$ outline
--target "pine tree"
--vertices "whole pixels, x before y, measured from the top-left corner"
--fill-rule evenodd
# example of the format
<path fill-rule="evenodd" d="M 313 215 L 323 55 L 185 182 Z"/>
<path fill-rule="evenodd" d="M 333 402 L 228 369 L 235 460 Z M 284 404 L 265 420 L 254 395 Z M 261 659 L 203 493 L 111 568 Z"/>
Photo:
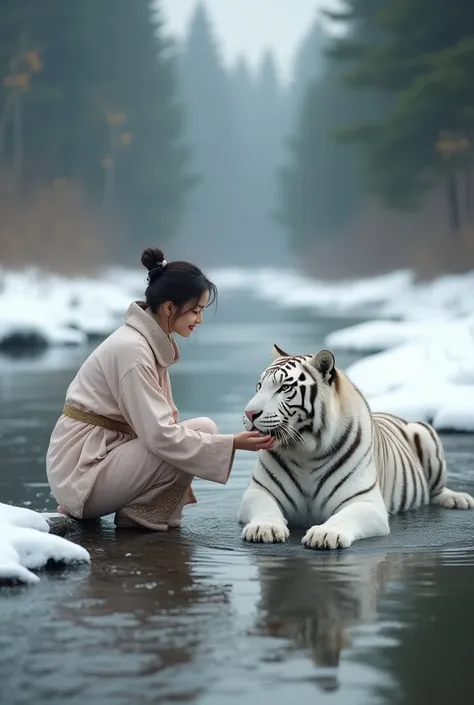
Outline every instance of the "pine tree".
<path fill-rule="evenodd" d="M 288 134 L 292 133 L 295 129 L 297 119 L 307 92 L 311 84 L 322 79 L 327 67 L 327 60 L 325 54 L 327 42 L 327 37 L 321 25 L 319 14 L 313 22 L 297 50 L 293 64 L 291 81 L 288 91 L 287 101 L 288 105 Z"/>
<path fill-rule="evenodd" d="M 300 52 L 300 57 L 320 56 L 321 47 L 327 47 L 321 59 L 323 73 L 315 76 L 299 94 L 303 97 L 293 135 L 288 142 L 288 160 L 281 172 L 279 220 L 291 234 L 292 242 L 303 251 L 316 241 L 322 244 L 348 237 L 348 227 L 364 204 L 367 196 L 367 185 L 362 170 L 362 148 L 357 144 L 349 144 L 345 130 L 349 122 L 362 123 L 379 120 L 386 115 L 391 98 L 387 92 L 367 89 L 363 91 L 345 83 L 346 65 L 340 65 L 328 50 L 329 39 L 322 37 L 318 23 L 309 36 L 314 43 L 312 52 L 308 38 Z M 363 25 L 354 28 L 347 42 L 359 46 L 372 45 L 374 38 Z M 346 61 L 354 61 L 352 52 Z"/>
<path fill-rule="evenodd" d="M 102 204 L 107 206 L 107 198 L 121 211 L 132 226 L 129 234 L 143 243 L 166 242 L 176 234 L 181 222 L 181 214 L 185 206 L 185 197 L 193 182 L 187 171 L 188 153 L 183 140 L 184 118 L 181 106 L 178 101 L 176 59 L 170 43 L 165 36 L 159 12 L 151 8 L 157 4 L 146 0 L 101 0 L 104 5 L 103 21 L 98 29 L 103 39 L 103 51 L 98 59 L 102 64 L 107 83 L 100 105 L 103 128 L 107 135 L 103 156 L 112 160 L 111 168 L 115 168 L 115 194 L 107 190 L 107 165 L 102 193 Z M 102 46 L 98 35 L 97 46 Z"/>
<path fill-rule="evenodd" d="M 271 51 L 265 51 L 255 71 L 250 70 L 244 59 L 239 60 L 230 75 L 233 105 L 239 148 L 236 177 L 238 181 L 235 192 L 239 209 L 238 220 L 240 226 L 239 245 L 235 261 L 245 264 L 266 260 L 270 251 L 273 262 L 283 261 L 285 251 L 281 229 L 274 219 L 276 204 L 277 169 L 280 165 L 283 157 L 283 138 L 286 125 L 285 116 L 285 98 L 279 78 L 274 56 Z"/>
<path fill-rule="evenodd" d="M 302 251 L 311 243 L 344 236 L 346 224 L 354 217 L 362 201 L 364 192 L 360 182 L 357 150 L 337 142 L 335 133 L 344 123 L 345 116 L 354 111 L 354 98 L 341 84 L 341 77 L 335 69 L 331 68 L 321 81 L 314 82 L 307 90 L 305 99 L 301 108 L 295 134 L 288 142 L 288 163 L 281 171 L 279 220 L 289 231 L 293 244 Z"/>
<path fill-rule="evenodd" d="M 277 206 L 277 173 L 283 161 L 284 154 L 283 149 L 286 124 L 285 101 L 277 70 L 275 58 L 271 51 L 267 51 L 263 55 L 257 71 L 254 99 L 253 120 L 254 124 L 253 142 L 250 146 L 252 158 L 251 176 L 254 187 L 255 211 L 256 217 L 253 226 L 253 236 L 258 245 L 258 253 L 263 259 L 270 250 L 275 261 L 284 256 L 284 251 L 281 231 L 273 216 Z"/>
<path fill-rule="evenodd" d="M 117 231 L 114 235 L 113 256 L 127 256 L 132 238 L 140 242 L 133 245 L 133 251 L 147 243 L 168 240 L 176 234 L 186 195 L 191 185 L 187 169 L 187 151 L 182 140 L 182 111 L 177 101 L 175 65 L 156 7 L 150 0 L 83 0 L 69 3 L 62 0 L 0 0 L 0 64 L 3 81 L 0 93 L 0 114 L 5 116 L 3 132 L 0 117 L 1 166 L 12 174 L 24 198 L 33 189 L 48 187 L 57 182 L 75 184 L 83 194 L 90 208 L 101 214 L 105 224 L 115 224 L 124 237 L 119 245 Z M 16 123 L 8 107 L 9 95 L 14 92 L 10 84 L 18 72 L 10 68 L 11 59 L 20 51 L 23 57 L 20 72 L 26 72 L 27 86 L 21 94 L 21 173 L 18 178 L 18 143 Z"/>
<path fill-rule="evenodd" d="M 199 4 L 192 17 L 180 59 L 180 81 L 183 101 L 186 106 L 186 137 L 192 147 L 191 156 L 191 168 L 198 182 L 190 200 L 183 236 L 189 256 L 199 256 L 201 262 L 214 263 L 224 258 L 231 242 L 239 236 L 238 207 L 235 191 L 238 157 L 237 131 L 233 114 L 230 82 L 222 63 L 207 12 L 203 4 Z"/>
<path fill-rule="evenodd" d="M 241 256 L 249 252 L 249 240 L 253 246 L 255 242 L 254 236 L 258 205 L 255 191 L 254 172 L 256 142 L 255 105 L 257 99 L 255 77 L 245 58 L 240 57 L 229 73 L 229 82 L 231 94 L 232 112 L 234 119 L 235 140 L 237 148 L 237 157 L 233 176 L 235 185 L 234 196 L 238 201 L 238 221 L 240 229 L 239 241 L 243 243 L 237 261 L 242 262 Z M 244 263 L 249 261 L 246 257 Z"/>
<path fill-rule="evenodd" d="M 459 215 L 454 182 L 457 172 L 463 171 L 469 174 L 472 169 L 473 153 L 471 143 L 473 138 L 474 92 L 471 87 L 474 67 L 474 15 L 470 7 L 460 0 L 429 2 L 425 0 L 401 0 L 391 3 L 380 3 L 375 0 L 350 0 L 340 20 L 379 37 L 377 42 L 364 43 L 351 35 L 338 41 L 333 54 L 343 63 L 348 61 L 347 78 L 355 87 L 391 91 L 394 96 L 394 105 L 384 120 L 366 124 L 353 121 L 354 128 L 346 133 L 348 137 L 358 140 L 365 146 L 367 171 L 371 178 L 371 187 L 390 207 L 417 208 L 426 193 L 441 177 L 446 178 L 453 226 L 459 228 Z"/>

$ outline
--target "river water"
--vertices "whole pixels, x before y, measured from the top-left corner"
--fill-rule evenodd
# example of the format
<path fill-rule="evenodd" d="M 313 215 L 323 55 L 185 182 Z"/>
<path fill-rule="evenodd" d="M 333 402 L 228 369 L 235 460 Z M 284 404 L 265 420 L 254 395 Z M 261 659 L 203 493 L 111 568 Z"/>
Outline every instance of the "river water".
<path fill-rule="evenodd" d="M 227 487 L 196 481 L 197 505 L 187 508 L 182 529 L 163 535 L 126 531 L 116 532 L 109 519 L 83 528 L 76 539 L 91 551 L 92 566 L 44 573 L 38 586 L 0 590 L 0 702 L 11 705 L 38 703 L 108 705 L 194 703 L 201 705 L 230 705 L 253 702 L 287 705 L 289 701 L 341 705 L 384 703 L 392 705 L 442 705 L 469 700 L 471 691 L 474 614 L 474 514 L 430 508 L 394 519 L 391 536 L 362 542 L 347 551 L 321 554 L 303 549 L 297 534 L 284 546 L 243 546 L 234 515 L 254 464 L 253 454 L 239 453 Z M 320 349 L 326 332 L 345 325 L 347 321 L 318 318 L 303 310 L 283 310 L 236 293 L 222 296 L 216 317 L 208 311 L 206 325 L 181 346 L 182 361 L 171 370 L 173 389 L 182 418 L 208 414 L 224 432 L 239 430 L 242 410 L 262 369 L 270 361 L 272 342 L 293 353 Z M 0 358 L 0 500 L 43 510 L 55 510 L 45 479 L 44 456 L 50 432 L 60 410 L 66 387 L 89 350 L 62 349 L 34 358 Z M 474 491 L 474 439 L 470 436 L 444 436 L 453 487 Z M 353 359 L 342 354 L 337 363 L 344 369 Z"/>

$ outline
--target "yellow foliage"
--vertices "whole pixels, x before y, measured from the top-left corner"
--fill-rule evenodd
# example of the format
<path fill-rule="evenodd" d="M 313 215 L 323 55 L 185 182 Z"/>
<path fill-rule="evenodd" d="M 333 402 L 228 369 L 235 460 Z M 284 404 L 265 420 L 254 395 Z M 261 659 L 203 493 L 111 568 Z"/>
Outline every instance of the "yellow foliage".
<path fill-rule="evenodd" d="M 457 153 L 465 151 L 469 149 L 471 145 L 469 140 L 464 135 L 458 136 L 452 134 L 448 131 L 442 131 L 439 136 L 438 140 L 435 145 L 437 150 L 444 158 L 449 159 Z"/>
<path fill-rule="evenodd" d="M 109 125 L 116 125 L 123 124 L 126 120 L 126 113 L 122 111 L 121 112 L 109 113 L 107 115 L 106 119 Z"/>
<path fill-rule="evenodd" d="M 53 180 L 52 185 L 54 190 L 57 190 L 65 188 L 68 183 L 68 179 L 64 177 L 58 177 Z"/>
<path fill-rule="evenodd" d="M 24 91 L 28 90 L 30 86 L 30 75 L 27 73 L 23 73 L 19 74 L 15 74 L 7 76 L 3 82 L 4 87 L 16 86 Z"/>
<path fill-rule="evenodd" d="M 17 84 L 20 89 L 24 91 L 28 90 L 30 86 L 30 75 L 27 73 L 22 73 L 17 76 Z"/>
<path fill-rule="evenodd" d="M 103 158 L 101 162 L 101 166 L 105 169 L 108 169 L 112 167 L 114 163 L 114 161 L 112 157 L 111 156 L 107 156 Z"/>
<path fill-rule="evenodd" d="M 32 73 L 37 73 L 41 70 L 43 66 L 40 53 L 38 50 L 31 50 L 26 53 L 25 58 L 28 64 L 29 68 Z"/>

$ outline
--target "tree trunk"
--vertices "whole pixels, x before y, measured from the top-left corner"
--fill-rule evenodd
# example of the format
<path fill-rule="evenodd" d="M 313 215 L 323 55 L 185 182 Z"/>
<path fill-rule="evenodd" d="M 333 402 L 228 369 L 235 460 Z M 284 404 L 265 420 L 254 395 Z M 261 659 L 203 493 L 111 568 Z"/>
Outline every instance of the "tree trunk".
<path fill-rule="evenodd" d="M 473 196 L 472 191 L 472 164 L 468 164 L 465 175 L 465 207 L 467 220 L 470 225 L 472 222 L 473 208 L 471 200 Z"/>
<path fill-rule="evenodd" d="M 451 229 L 455 232 L 459 231 L 461 226 L 456 179 L 455 174 L 450 174 L 447 178 L 447 200 Z"/>

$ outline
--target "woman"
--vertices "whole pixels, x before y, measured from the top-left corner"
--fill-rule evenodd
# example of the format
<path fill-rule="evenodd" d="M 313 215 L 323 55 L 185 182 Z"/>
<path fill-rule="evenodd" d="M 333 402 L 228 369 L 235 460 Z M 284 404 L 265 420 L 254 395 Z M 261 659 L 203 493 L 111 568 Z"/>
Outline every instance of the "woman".
<path fill-rule="evenodd" d="M 196 502 L 191 486 L 193 476 L 223 484 L 228 480 L 236 449 L 256 451 L 273 447 L 272 436 L 261 437 L 257 431 L 233 435 L 219 434 L 212 419 L 200 418 L 179 422 L 171 391 L 168 367 L 179 360 L 179 352 L 172 334 L 188 337 L 202 321 L 203 311 L 216 297 L 216 288 L 195 265 L 180 261 L 167 263 L 160 249 L 146 249 L 142 255 L 141 262 L 149 271 L 145 302 L 134 302 L 130 306 L 123 325 L 98 346 L 82 365 L 67 391 L 64 409 L 52 433 L 46 459 L 48 481 L 61 511 L 77 518 L 91 519 L 114 513 L 116 526 L 141 526 L 156 531 L 181 524 L 183 505 Z"/>

